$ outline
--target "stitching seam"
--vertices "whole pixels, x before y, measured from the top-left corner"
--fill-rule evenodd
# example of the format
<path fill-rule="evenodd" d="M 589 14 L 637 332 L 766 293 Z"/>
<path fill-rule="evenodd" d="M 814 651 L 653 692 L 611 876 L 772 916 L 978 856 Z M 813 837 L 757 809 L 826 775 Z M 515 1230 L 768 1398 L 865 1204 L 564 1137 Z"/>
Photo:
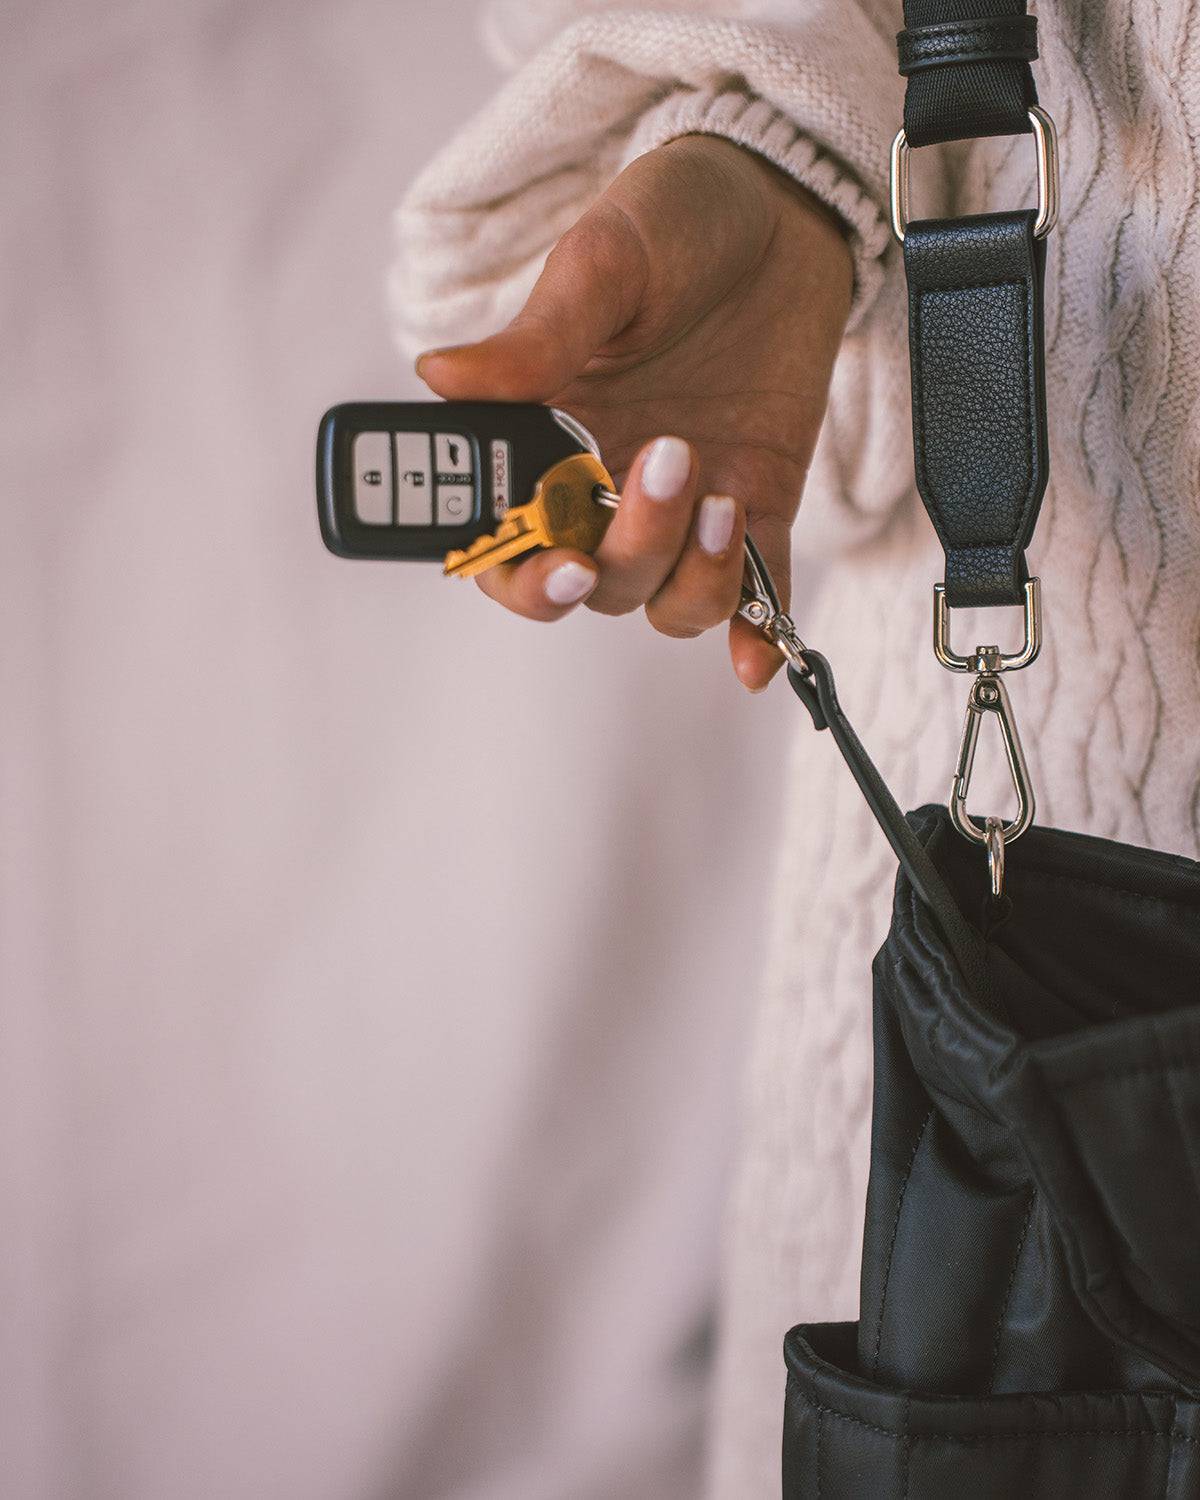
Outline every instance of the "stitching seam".
<path fill-rule="evenodd" d="M 950 40 L 962 37 L 982 37 L 1002 35 L 1026 36 L 1036 34 L 1036 20 L 1032 17 L 999 17 L 986 20 L 973 21 L 953 21 L 907 28 L 903 34 L 914 45 Z"/>
<path fill-rule="evenodd" d="M 824 1412 L 817 1406 L 816 1455 L 816 1495 L 815 1500 L 821 1500 L 822 1490 L 822 1439 L 824 1419 Z"/>
<path fill-rule="evenodd" d="M 884 1274 L 872 1367 L 873 1376 L 877 1375 L 879 1365 L 884 1317 L 890 1283 L 890 1275 L 902 1208 L 911 1174 L 919 1149 L 935 1113 L 932 1107 L 926 1115 L 916 1139 L 900 1185 Z"/>
<path fill-rule="evenodd" d="M 1000 1347 L 1006 1318 L 1015 1284 L 1017 1270 L 1032 1218 L 1036 1199 L 1036 1188 L 1030 1188 L 1029 1193 L 1029 1201 L 1012 1263 L 1010 1274 L 996 1326 L 992 1349 L 992 1356 L 989 1383 L 989 1392 L 994 1394 L 997 1376 Z"/>
<path fill-rule="evenodd" d="M 795 1377 L 789 1374 L 788 1382 L 796 1395 L 819 1413 L 867 1430 L 895 1441 L 906 1439 L 913 1444 L 930 1441 L 970 1444 L 1000 1441 L 1028 1441 L 1032 1438 L 1066 1438 L 1106 1436 L 1127 1439 L 1149 1439 L 1196 1445 L 1200 1444 L 1200 1438 L 1173 1429 L 1167 1432 L 1153 1429 L 1108 1428 L 1046 1429 L 1033 1426 L 1010 1432 L 902 1432 L 875 1424 L 824 1404 L 803 1388 Z"/>
<path fill-rule="evenodd" d="M 928 68 L 943 66 L 965 66 L 1013 62 L 1032 62 L 1036 54 L 1031 56 L 1026 48 L 1009 47 L 990 49 L 985 53 L 979 50 L 965 51 L 921 50 L 910 53 L 905 60 L 901 76 L 912 76 L 923 72 Z"/>

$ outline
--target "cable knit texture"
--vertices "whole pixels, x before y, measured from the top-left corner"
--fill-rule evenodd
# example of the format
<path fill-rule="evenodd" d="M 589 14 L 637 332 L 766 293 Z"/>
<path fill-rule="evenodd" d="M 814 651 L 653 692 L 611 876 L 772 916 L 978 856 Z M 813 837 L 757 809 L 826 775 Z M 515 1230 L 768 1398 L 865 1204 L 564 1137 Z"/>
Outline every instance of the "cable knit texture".
<path fill-rule="evenodd" d="M 420 179 L 398 215 L 401 253 L 392 286 L 402 337 L 411 346 L 479 334 L 515 312 L 549 246 L 628 159 L 684 131 L 711 130 L 764 153 L 841 213 L 853 232 L 857 275 L 855 322 L 845 343 L 797 531 L 797 550 L 831 558 L 818 602 L 799 609 L 802 632 L 836 663 L 843 701 L 903 805 L 944 798 L 961 727 L 965 685 L 936 666 L 929 650 L 930 585 L 940 576 L 941 555 L 913 488 L 903 272 L 884 231 L 886 152 L 902 108 L 893 47 L 900 0 L 749 0 L 739 5 L 663 4 L 650 13 L 550 0 L 506 1 L 488 10 L 488 33 L 517 72 L 499 96 Z M 1052 478 L 1030 560 L 1045 582 L 1047 639 L 1041 662 L 1011 686 L 1038 789 L 1041 822 L 1194 855 L 1200 853 L 1200 346 L 1200 0 L 1061 0 L 1040 10 L 1039 94 L 1059 123 L 1064 168 L 1061 223 L 1048 248 L 1047 342 Z M 712 1493 L 716 1500 L 765 1500 L 778 1494 L 783 1331 L 801 1319 L 854 1317 L 870 1115 L 870 959 L 886 928 L 894 863 L 833 747 L 797 713 L 791 797 L 781 815 L 781 852 L 769 971 L 750 1062 L 746 1132 L 732 1201 L 713 1443 Z M 919 206 L 975 212 L 1033 202 L 1035 157 L 1028 137 L 923 152 L 913 159 Z M 977 807 L 1008 807 L 1001 757 L 982 749 Z M 997 633 L 964 613 L 953 621 L 960 645 Z"/>

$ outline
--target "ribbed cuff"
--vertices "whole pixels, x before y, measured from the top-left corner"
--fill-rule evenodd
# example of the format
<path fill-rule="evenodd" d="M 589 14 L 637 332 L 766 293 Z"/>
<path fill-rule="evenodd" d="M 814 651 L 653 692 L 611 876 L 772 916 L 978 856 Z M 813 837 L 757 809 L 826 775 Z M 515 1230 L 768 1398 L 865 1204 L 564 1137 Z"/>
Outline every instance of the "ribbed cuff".
<path fill-rule="evenodd" d="M 890 230 L 882 210 L 844 165 L 800 130 L 789 117 L 761 98 L 736 90 L 715 91 L 679 88 L 642 116 L 628 142 L 620 166 L 669 141 L 688 134 L 715 134 L 757 152 L 783 171 L 837 214 L 848 230 L 854 268 L 854 292 L 847 332 L 852 331 L 865 315 L 884 281 L 882 258 L 891 243 Z"/>

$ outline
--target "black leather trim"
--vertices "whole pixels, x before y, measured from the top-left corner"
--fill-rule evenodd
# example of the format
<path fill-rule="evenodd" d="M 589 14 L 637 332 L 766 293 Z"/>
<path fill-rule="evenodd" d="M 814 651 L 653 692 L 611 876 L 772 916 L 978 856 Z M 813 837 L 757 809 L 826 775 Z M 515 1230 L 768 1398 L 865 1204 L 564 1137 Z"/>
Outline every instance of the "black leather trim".
<path fill-rule="evenodd" d="M 897 41 L 900 74 L 907 77 L 924 69 L 975 63 L 1015 61 L 1030 63 L 1038 57 L 1037 19 L 1030 16 L 993 16 L 971 21 L 951 22 L 911 28 L 898 32 Z"/>
<path fill-rule="evenodd" d="M 907 226 L 904 253 L 909 286 L 914 448 L 917 485 L 946 553 L 946 598 L 952 607 L 1020 604 L 1027 573 L 1023 554 L 1035 527 L 1049 472 L 1044 361 L 1044 242 L 1034 236 L 1035 213 L 1022 211 L 941 221 L 913 221 Z"/>

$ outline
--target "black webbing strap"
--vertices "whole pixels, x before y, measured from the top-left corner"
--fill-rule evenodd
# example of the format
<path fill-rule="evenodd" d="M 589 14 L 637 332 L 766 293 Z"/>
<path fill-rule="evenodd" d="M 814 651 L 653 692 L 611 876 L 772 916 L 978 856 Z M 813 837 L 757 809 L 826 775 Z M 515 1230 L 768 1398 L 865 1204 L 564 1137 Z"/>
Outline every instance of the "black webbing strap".
<path fill-rule="evenodd" d="M 898 35 L 900 71 L 908 77 L 903 126 L 912 147 L 982 136 L 1015 134 L 1029 131 L 1028 110 L 1037 100 L 1030 62 L 1037 56 L 1036 20 L 1026 15 L 1026 0 L 904 0 L 905 30 Z"/>

